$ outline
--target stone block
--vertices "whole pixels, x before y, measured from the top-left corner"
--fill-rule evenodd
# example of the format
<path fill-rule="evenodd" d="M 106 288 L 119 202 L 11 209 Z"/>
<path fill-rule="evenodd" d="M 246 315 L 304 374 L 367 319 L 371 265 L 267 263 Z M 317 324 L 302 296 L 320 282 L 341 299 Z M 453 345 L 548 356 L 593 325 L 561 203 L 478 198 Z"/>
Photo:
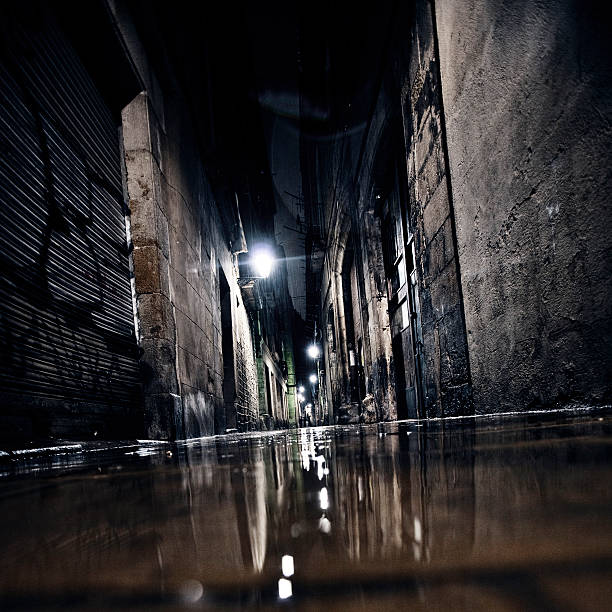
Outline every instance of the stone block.
<path fill-rule="evenodd" d="M 423 256 L 423 269 L 430 285 L 434 282 L 443 271 L 453 260 L 454 256 L 452 230 L 450 220 L 448 217 L 442 227 L 434 237 L 425 250 Z"/>
<path fill-rule="evenodd" d="M 184 408 L 185 438 L 191 438 L 212 435 L 215 433 L 215 400 L 200 390 L 188 388 L 183 402 Z"/>
<path fill-rule="evenodd" d="M 208 384 L 208 371 L 203 361 L 196 356 L 190 353 L 179 346 L 177 349 L 178 374 L 182 384 L 186 384 L 195 389 L 206 391 Z"/>
<path fill-rule="evenodd" d="M 458 416 L 464 416 L 473 414 L 473 398 L 471 385 L 466 383 L 461 385 L 448 387 L 442 392 L 441 401 L 441 412 L 443 417 Z"/>
<path fill-rule="evenodd" d="M 151 246 L 135 247 L 133 254 L 134 272 L 136 291 L 138 295 L 145 293 L 161 293 L 168 297 L 169 295 L 168 262 L 156 245 Z"/>
<path fill-rule="evenodd" d="M 439 320 L 452 310 L 460 306 L 460 298 L 457 273 L 455 265 L 451 264 L 444 268 L 437 277 L 430 282 L 429 287 L 430 297 L 435 319 Z"/>
<path fill-rule="evenodd" d="M 149 125 L 148 100 L 146 92 L 141 92 L 122 111 L 123 141 L 124 151 L 129 152 L 142 150 L 151 152 L 151 142 Z"/>
<path fill-rule="evenodd" d="M 169 223 L 162 209 L 159 206 L 156 212 L 156 230 L 157 244 L 164 256 L 169 260 L 170 254 L 170 248 Z M 162 199 L 163 201 L 163 194 Z"/>
<path fill-rule="evenodd" d="M 440 348 L 440 383 L 443 390 L 447 387 L 460 385 L 468 382 L 468 370 L 465 337 L 463 331 L 463 324 L 459 307 L 446 314 L 444 318 L 440 321 L 438 325 Z"/>
<path fill-rule="evenodd" d="M 178 395 L 170 393 L 157 393 L 145 395 L 144 400 L 144 411 L 145 431 L 148 438 L 160 440 L 171 440 L 184 437 L 182 424 L 183 414 L 182 400 Z"/>
<path fill-rule="evenodd" d="M 425 245 L 430 242 L 448 217 L 450 210 L 446 185 L 443 181 L 433 192 L 427 202 L 424 206 L 422 212 L 424 239 Z"/>
<path fill-rule="evenodd" d="M 178 272 L 174 268 L 170 268 L 170 275 L 172 290 L 173 302 L 178 310 L 179 309 L 201 328 L 203 327 L 205 315 L 203 311 L 205 307 L 202 299 L 190 283 Z"/>
<path fill-rule="evenodd" d="M 202 333 L 190 318 L 181 310 L 175 307 L 175 313 L 177 333 L 177 344 L 192 354 L 199 356 L 200 348 L 200 344 L 199 340 Z"/>
<path fill-rule="evenodd" d="M 145 394 L 174 393 L 178 393 L 178 387 L 175 356 L 175 347 L 174 342 L 166 339 L 156 338 L 142 338 L 140 343 L 143 353 L 140 360 L 141 377 L 143 384 L 143 390 Z"/>
<path fill-rule="evenodd" d="M 139 321 L 141 337 L 146 338 L 152 338 L 165 339 L 174 342 L 175 338 L 175 326 L 173 310 L 172 306 L 167 296 L 159 293 L 140 294 L 137 299 Z"/>
<path fill-rule="evenodd" d="M 212 315 L 207 305 L 202 309 L 203 319 L 203 329 L 209 339 L 212 338 L 213 332 Z"/>

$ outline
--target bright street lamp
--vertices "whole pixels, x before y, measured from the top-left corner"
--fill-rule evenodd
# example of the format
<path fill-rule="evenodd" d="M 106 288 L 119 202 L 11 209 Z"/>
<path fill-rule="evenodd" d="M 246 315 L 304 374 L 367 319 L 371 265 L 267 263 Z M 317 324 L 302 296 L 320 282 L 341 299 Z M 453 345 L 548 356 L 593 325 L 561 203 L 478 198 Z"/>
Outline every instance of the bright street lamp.
<path fill-rule="evenodd" d="M 259 245 L 253 248 L 252 255 L 250 261 L 257 276 L 263 278 L 267 278 L 271 273 L 275 260 L 272 250 L 267 245 Z"/>
<path fill-rule="evenodd" d="M 308 347 L 307 351 L 308 355 L 311 359 L 316 359 L 319 357 L 320 353 L 318 346 L 315 344 L 313 344 Z"/>
<path fill-rule="evenodd" d="M 313 384 L 315 384 L 317 381 L 317 375 L 315 374 L 311 374 L 309 378 L 309 381 Z"/>
<path fill-rule="evenodd" d="M 300 385 L 298 388 L 298 392 L 301 394 L 302 394 L 306 391 L 305 390 L 304 386 Z"/>

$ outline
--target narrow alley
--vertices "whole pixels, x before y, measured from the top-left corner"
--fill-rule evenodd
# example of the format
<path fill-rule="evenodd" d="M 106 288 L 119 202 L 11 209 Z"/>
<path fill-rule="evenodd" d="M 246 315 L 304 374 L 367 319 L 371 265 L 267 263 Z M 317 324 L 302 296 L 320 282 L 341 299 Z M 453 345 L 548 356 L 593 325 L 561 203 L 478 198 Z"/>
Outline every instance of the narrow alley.
<path fill-rule="evenodd" d="M 609 599 L 612 557 L 610 431 L 612 392 L 612 16 L 598 0 L 385 0 L 370 5 L 329 1 L 6 0 L 0 3 L 0 568 L 0 606 L 4 609 L 163 609 L 297 606 L 306 609 L 602 610 Z"/>

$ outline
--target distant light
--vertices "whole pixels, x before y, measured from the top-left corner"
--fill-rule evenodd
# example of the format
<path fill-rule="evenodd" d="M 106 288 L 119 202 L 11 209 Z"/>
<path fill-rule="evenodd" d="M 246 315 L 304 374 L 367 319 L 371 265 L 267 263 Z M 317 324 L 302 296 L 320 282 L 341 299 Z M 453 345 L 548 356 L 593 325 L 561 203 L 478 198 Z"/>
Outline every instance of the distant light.
<path fill-rule="evenodd" d="M 317 378 L 316 374 L 311 374 L 309 378 L 309 381 L 313 384 L 315 384 L 317 382 Z"/>
<path fill-rule="evenodd" d="M 311 359 L 316 359 L 320 356 L 320 351 L 317 345 L 313 344 L 308 347 L 307 351 L 308 355 Z"/>
<path fill-rule="evenodd" d="M 304 385 L 303 387 L 301 384 L 298 388 L 298 392 L 300 393 L 304 393 L 305 391 Z"/>
<path fill-rule="evenodd" d="M 280 578 L 278 582 L 278 595 L 280 599 L 289 599 L 292 595 L 292 585 L 291 581 L 284 578 Z"/>
<path fill-rule="evenodd" d="M 303 402 L 305 399 L 305 398 L 302 394 L 298 394 L 297 397 L 297 398 L 299 402 Z"/>
<path fill-rule="evenodd" d="M 275 259 L 270 247 L 261 244 L 253 249 L 250 261 L 257 276 L 264 278 L 266 278 L 271 274 Z"/>
<path fill-rule="evenodd" d="M 282 558 L 282 562 L 281 564 L 282 568 L 282 572 L 285 577 L 291 577 L 294 573 L 294 560 L 293 556 L 289 555 L 284 555 Z"/>

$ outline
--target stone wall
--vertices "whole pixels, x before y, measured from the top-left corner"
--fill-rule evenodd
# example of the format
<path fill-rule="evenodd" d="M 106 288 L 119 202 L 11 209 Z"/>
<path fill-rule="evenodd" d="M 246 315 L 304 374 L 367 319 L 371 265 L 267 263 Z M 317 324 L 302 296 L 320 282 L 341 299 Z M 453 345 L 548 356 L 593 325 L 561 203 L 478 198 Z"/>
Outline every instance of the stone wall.
<path fill-rule="evenodd" d="M 612 136 L 608 117 L 612 115 L 611 46 L 604 15 L 595 3 L 515 2 L 459 3 L 421 1 L 399 21 L 411 27 L 398 27 L 381 75 L 381 85 L 364 131 L 341 134 L 318 151 L 319 167 L 310 170 L 324 195 L 327 242 L 321 296 L 323 336 L 336 335 L 324 348 L 328 370 L 327 396 L 336 408 L 347 403 L 348 353 L 343 343 L 342 264 L 347 241 L 353 240 L 358 282 L 353 284 L 354 317 L 363 328 L 367 388 L 382 419 L 393 416 L 392 370 L 414 370 L 415 362 L 394 363 L 389 347 L 385 270 L 380 258 L 382 243 L 376 188 L 385 197 L 384 168 L 393 164 L 394 112 L 402 111 L 406 176 L 399 177 L 400 197 L 407 216 L 406 239 L 414 242 L 420 330 L 412 333 L 422 378 L 424 417 L 460 415 L 481 412 L 550 407 L 575 402 L 608 403 L 612 395 L 612 261 L 609 251 Z"/>
<path fill-rule="evenodd" d="M 167 111 L 164 130 L 146 93 L 141 93 L 123 112 L 123 130 L 134 256 L 134 274 L 142 353 L 141 364 L 144 384 L 146 429 L 149 436 L 156 438 L 193 437 L 215 433 L 215 413 L 229 412 L 219 421 L 224 427 L 253 428 L 257 420 L 257 381 L 250 322 L 237 285 L 235 257 L 230 251 L 215 201 L 197 150 L 185 112 L 180 112 L 181 101 L 175 99 L 164 102 L 173 112 Z M 232 327 L 227 333 L 232 333 L 234 394 L 229 399 L 234 411 L 224 408 L 223 383 L 224 373 L 219 273 L 221 269 L 229 285 Z"/>
<path fill-rule="evenodd" d="M 258 369 L 252 335 L 253 323 L 247 310 L 244 306 L 241 296 L 236 295 L 233 317 L 236 333 L 234 356 L 235 362 L 236 399 L 235 404 L 237 424 L 239 430 L 255 430 L 260 428 L 259 417 L 259 410 Z"/>
<path fill-rule="evenodd" d="M 427 416 L 447 416 L 471 413 L 471 396 L 465 325 L 463 320 L 461 279 L 456 254 L 452 196 L 445 156 L 444 121 L 439 82 L 439 73 L 431 11 L 429 2 L 421 2 L 416 6 L 409 66 L 402 83 L 402 99 L 407 159 L 409 226 L 414 235 L 421 315 L 424 366 L 423 371 L 423 404 Z"/>
<path fill-rule="evenodd" d="M 479 412 L 548 407 L 573 401 L 610 402 L 612 387 L 612 278 L 610 193 L 612 189 L 610 166 L 612 147 L 610 120 L 612 109 L 609 20 L 595 2 L 452 2 L 440 0 L 436 3 L 443 94 L 474 393 Z"/>

